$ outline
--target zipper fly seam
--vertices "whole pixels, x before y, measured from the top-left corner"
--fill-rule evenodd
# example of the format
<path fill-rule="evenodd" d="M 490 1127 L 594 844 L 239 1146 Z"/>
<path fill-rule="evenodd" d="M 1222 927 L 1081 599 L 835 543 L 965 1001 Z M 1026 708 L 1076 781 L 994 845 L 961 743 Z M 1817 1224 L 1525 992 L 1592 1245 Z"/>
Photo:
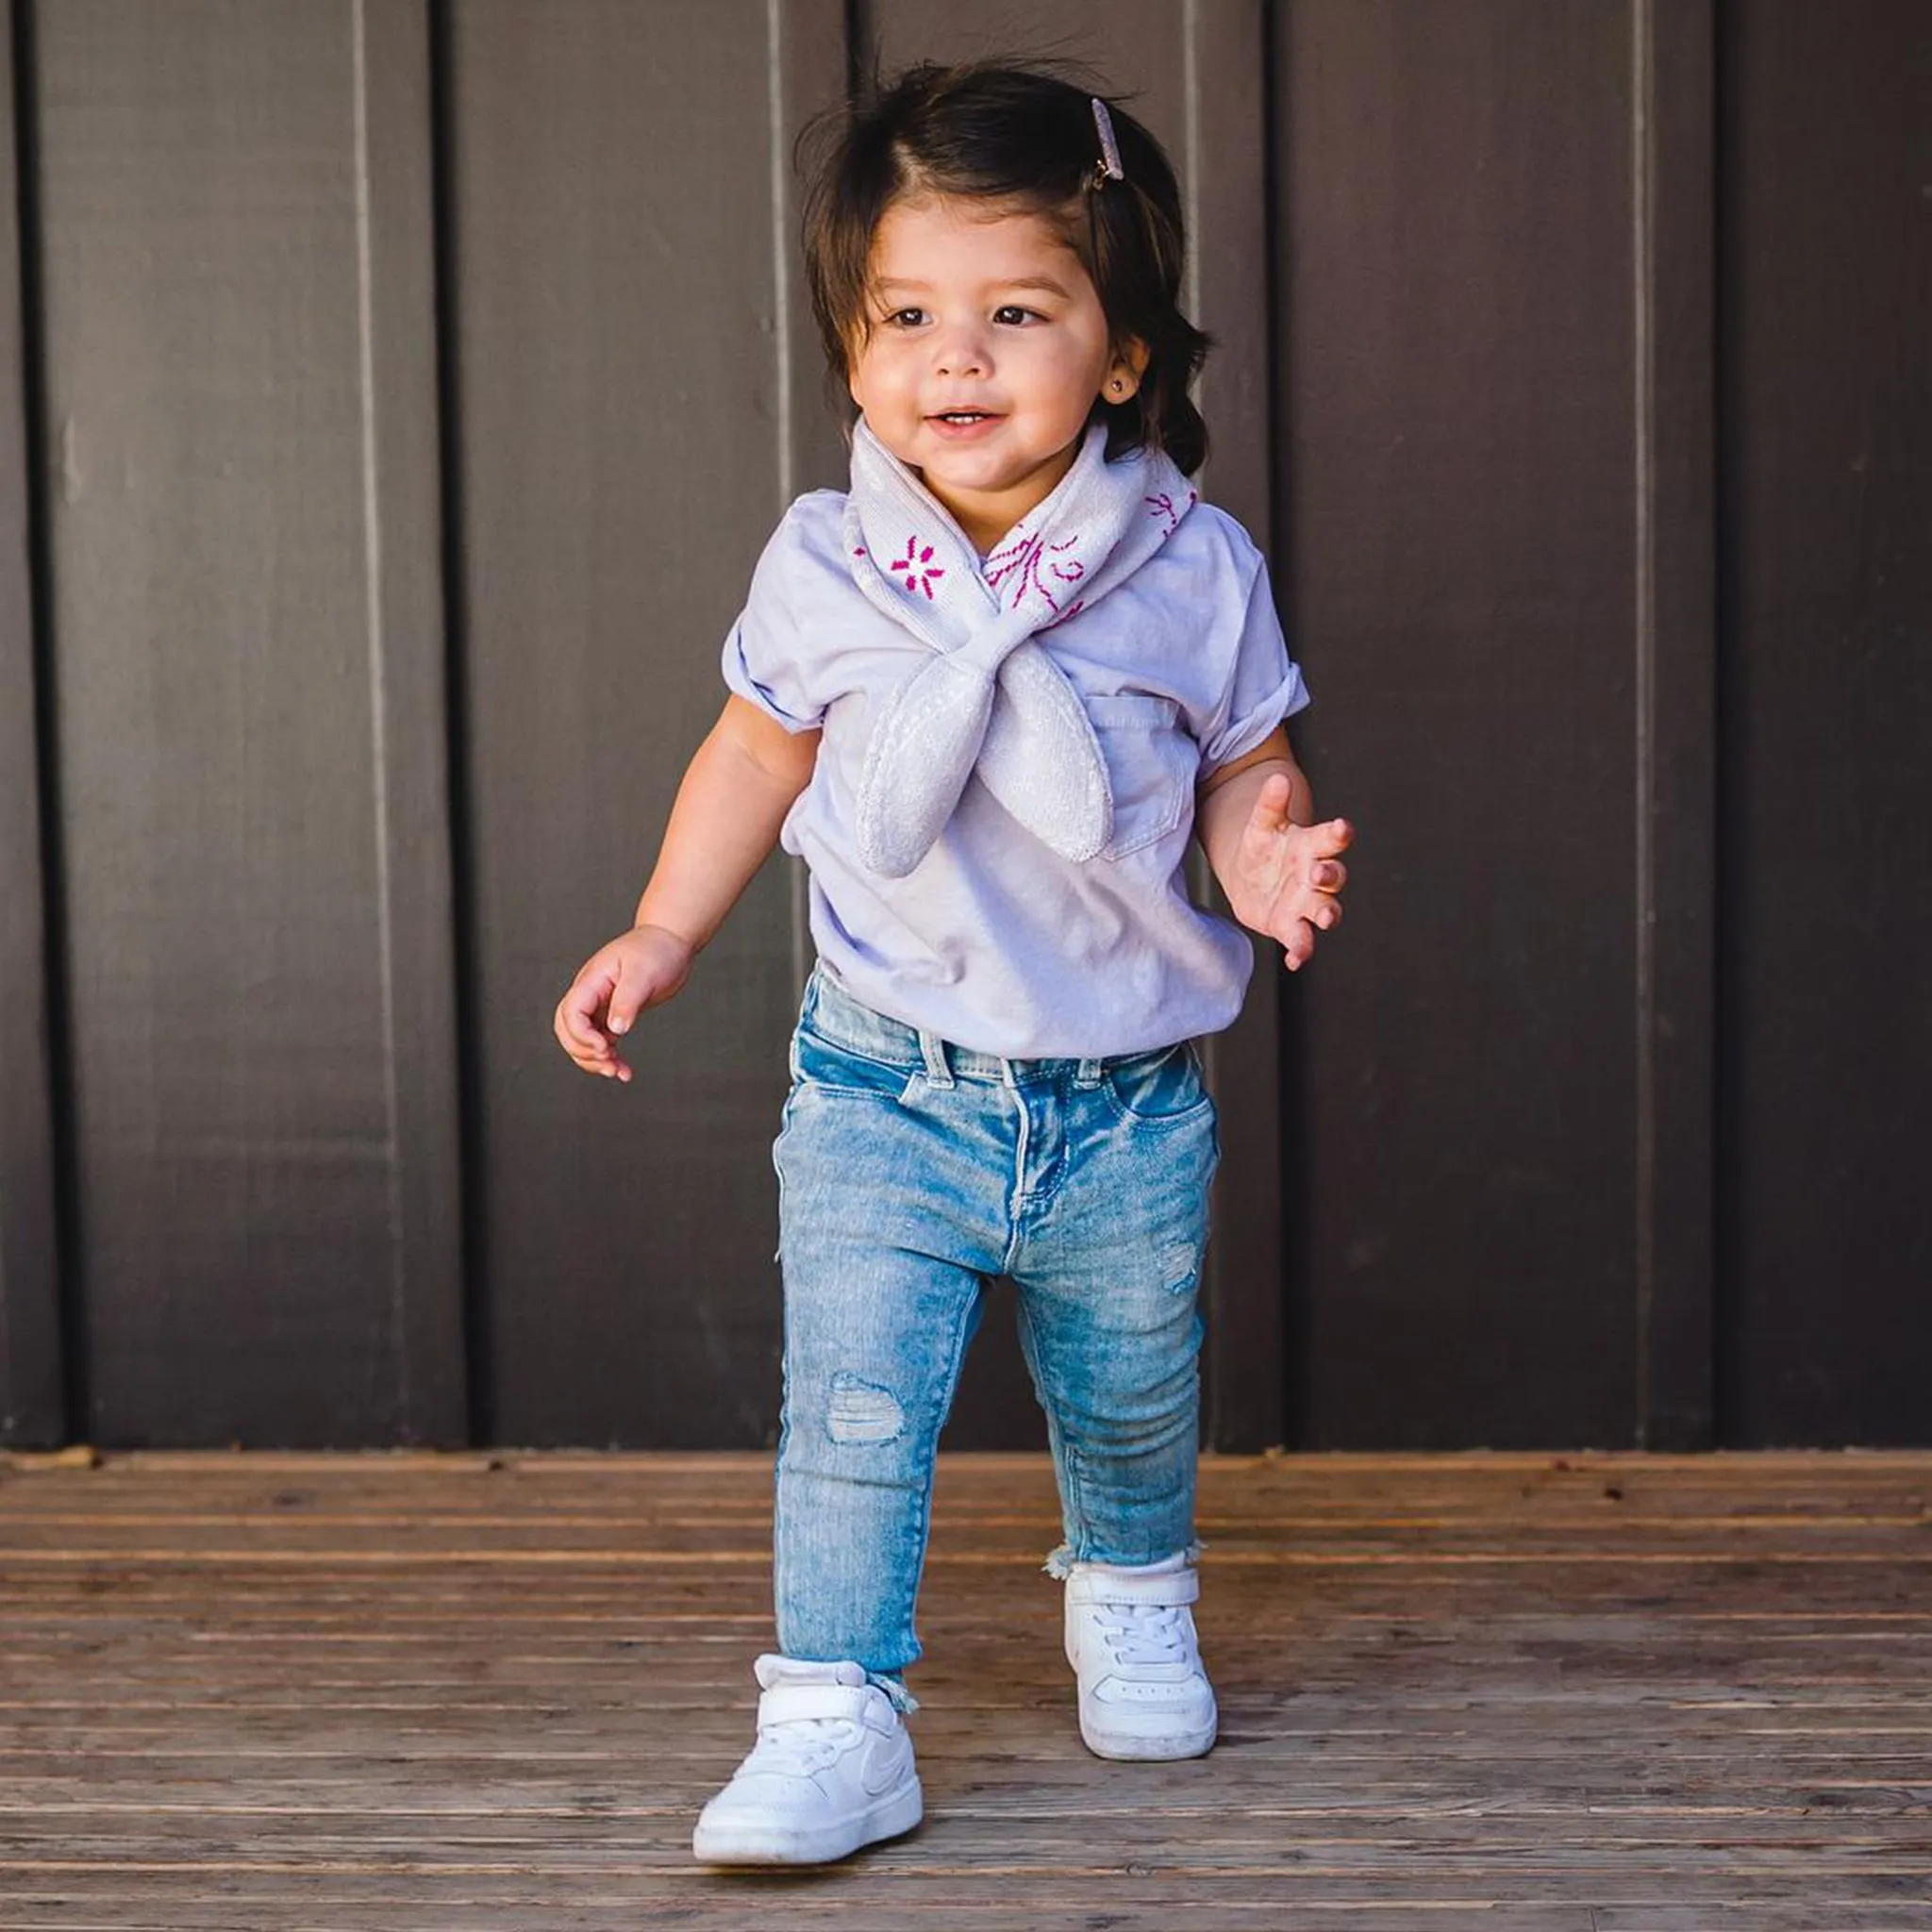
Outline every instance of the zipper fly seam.
<path fill-rule="evenodd" d="M 1007 1088 L 1017 1108 L 1018 1118 L 1012 1187 L 1009 1198 L 1009 1238 L 1002 1271 L 1010 1274 L 1017 1260 L 1023 1239 L 1021 1221 L 1026 1204 L 1025 1167 L 1029 1142 L 1029 1119 L 1024 1093 L 1015 1082 Z"/>
<path fill-rule="evenodd" d="M 1043 1114 L 1037 1136 L 1024 1089 L 1012 1089 L 1022 1115 L 1012 1202 L 1014 1238 L 1006 1261 L 1009 1274 L 1023 1241 L 1023 1223 L 1037 1219 L 1057 1199 L 1067 1174 L 1067 1124 L 1058 1093 L 1046 1092 L 1042 1098 Z M 1027 1162 L 1037 1139 L 1041 1151 L 1032 1183 L 1028 1186 Z"/>

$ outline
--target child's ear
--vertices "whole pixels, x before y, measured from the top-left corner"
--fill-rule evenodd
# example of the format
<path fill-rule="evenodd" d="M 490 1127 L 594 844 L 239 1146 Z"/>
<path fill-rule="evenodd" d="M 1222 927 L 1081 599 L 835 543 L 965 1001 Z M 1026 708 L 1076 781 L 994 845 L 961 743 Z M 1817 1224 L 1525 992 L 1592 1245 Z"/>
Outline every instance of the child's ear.
<path fill-rule="evenodd" d="M 1103 379 L 1102 399 L 1114 404 L 1125 403 L 1139 391 L 1149 358 L 1148 346 L 1136 337 L 1120 345 Z"/>

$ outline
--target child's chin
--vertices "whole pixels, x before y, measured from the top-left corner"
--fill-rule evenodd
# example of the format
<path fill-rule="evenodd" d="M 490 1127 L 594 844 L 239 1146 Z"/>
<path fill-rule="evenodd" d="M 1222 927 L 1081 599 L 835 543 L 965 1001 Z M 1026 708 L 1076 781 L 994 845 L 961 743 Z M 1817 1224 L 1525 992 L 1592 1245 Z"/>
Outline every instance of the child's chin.
<path fill-rule="evenodd" d="M 1038 465 L 1016 459 L 1011 452 L 982 445 L 968 446 L 949 445 L 924 450 L 922 458 L 930 469 L 941 475 L 955 475 L 980 488 L 1003 487 L 1022 479 Z"/>

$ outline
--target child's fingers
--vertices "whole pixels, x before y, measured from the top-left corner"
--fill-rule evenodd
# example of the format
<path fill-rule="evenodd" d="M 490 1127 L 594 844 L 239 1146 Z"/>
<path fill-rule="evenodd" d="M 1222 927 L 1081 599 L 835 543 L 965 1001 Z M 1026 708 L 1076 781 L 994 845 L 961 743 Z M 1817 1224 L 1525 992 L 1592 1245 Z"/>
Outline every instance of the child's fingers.
<path fill-rule="evenodd" d="M 607 1053 L 601 1056 L 577 1051 L 570 1056 L 575 1065 L 585 1073 L 615 1078 L 627 1083 L 632 1077 L 632 1069 L 625 1062 Z"/>
<path fill-rule="evenodd" d="M 1288 813 L 1292 795 L 1292 788 L 1286 774 L 1275 773 L 1269 775 L 1257 794 L 1251 813 L 1250 829 L 1264 835 L 1278 834 L 1288 829 L 1290 824 Z"/>
<path fill-rule="evenodd" d="M 568 1052 L 573 1047 L 599 1057 L 608 1052 L 608 1041 L 597 1019 L 615 988 L 617 975 L 605 967 L 581 975 L 570 988 L 559 1004 L 557 1019 L 559 1035 Z"/>
<path fill-rule="evenodd" d="M 578 1065 L 590 1067 L 605 1050 L 601 1038 L 580 1036 L 577 1022 L 569 1014 L 563 1002 L 559 1002 L 553 1018 L 553 1032 L 559 1045 L 569 1058 Z"/>
<path fill-rule="evenodd" d="M 1336 858 L 1352 843 L 1355 836 L 1355 828 L 1347 820 L 1336 819 L 1309 828 L 1316 841 L 1315 849 L 1317 857 L 1325 859 Z"/>
<path fill-rule="evenodd" d="M 1302 895 L 1299 911 L 1290 916 L 1274 934 L 1284 948 L 1284 962 L 1291 971 L 1298 970 L 1313 954 L 1317 934 L 1333 931 L 1342 922 L 1343 910 L 1340 901 L 1323 891 L 1311 891 Z"/>
<path fill-rule="evenodd" d="M 627 958 L 610 994 L 607 1023 L 610 1036 L 620 1036 L 627 1032 L 641 1010 L 651 1003 L 651 995 L 656 987 L 656 975 Z"/>

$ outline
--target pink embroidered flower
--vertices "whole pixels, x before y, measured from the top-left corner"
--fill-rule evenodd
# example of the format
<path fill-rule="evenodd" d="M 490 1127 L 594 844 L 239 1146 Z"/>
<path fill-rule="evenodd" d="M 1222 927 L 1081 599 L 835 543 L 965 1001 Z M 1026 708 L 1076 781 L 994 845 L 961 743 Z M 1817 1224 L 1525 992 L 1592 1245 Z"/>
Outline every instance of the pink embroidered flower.
<path fill-rule="evenodd" d="M 929 544 L 921 546 L 915 535 L 908 537 L 906 557 L 892 560 L 888 566 L 890 573 L 902 581 L 908 591 L 923 591 L 929 600 L 933 600 L 932 581 L 945 575 L 944 568 L 931 563 L 935 548 Z"/>

